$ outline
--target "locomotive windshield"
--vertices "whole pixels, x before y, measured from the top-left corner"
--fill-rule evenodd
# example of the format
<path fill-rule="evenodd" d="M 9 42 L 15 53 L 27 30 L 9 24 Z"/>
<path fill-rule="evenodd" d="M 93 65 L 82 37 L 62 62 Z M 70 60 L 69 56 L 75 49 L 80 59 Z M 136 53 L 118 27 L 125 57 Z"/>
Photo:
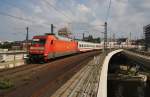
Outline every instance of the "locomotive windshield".
<path fill-rule="evenodd" d="M 32 45 L 37 44 L 44 45 L 46 41 L 46 39 L 33 39 L 32 41 Z"/>

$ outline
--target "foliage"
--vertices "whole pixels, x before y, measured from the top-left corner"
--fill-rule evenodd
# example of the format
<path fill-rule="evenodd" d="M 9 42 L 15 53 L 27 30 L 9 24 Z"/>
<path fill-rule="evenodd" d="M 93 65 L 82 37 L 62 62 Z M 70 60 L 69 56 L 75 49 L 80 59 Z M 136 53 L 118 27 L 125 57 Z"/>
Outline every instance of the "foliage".
<path fill-rule="evenodd" d="M 89 36 L 84 38 L 83 41 L 91 42 L 96 43 L 100 43 L 101 41 L 101 39 L 99 38 L 93 38 L 92 34 L 91 36 L 90 34 Z"/>
<path fill-rule="evenodd" d="M 12 45 L 12 43 L 9 43 L 7 42 L 3 44 L 0 44 L 0 48 L 5 49 L 11 49 Z"/>
<path fill-rule="evenodd" d="M 13 87 L 13 83 L 8 79 L 3 79 L 5 80 L 0 80 L 0 89 L 7 89 Z"/>

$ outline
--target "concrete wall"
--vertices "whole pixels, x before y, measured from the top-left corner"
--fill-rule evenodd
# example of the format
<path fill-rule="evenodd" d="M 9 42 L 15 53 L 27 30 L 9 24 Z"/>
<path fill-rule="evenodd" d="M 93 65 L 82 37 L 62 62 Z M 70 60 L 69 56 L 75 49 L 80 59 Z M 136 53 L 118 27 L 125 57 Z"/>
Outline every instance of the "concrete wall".
<path fill-rule="evenodd" d="M 113 55 L 114 55 L 124 50 L 120 49 L 120 50 L 116 50 L 112 52 L 109 53 L 106 57 L 104 61 L 101 73 L 100 78 L 99 87 L 97 97 L 107 97 L 107 78 L 108 68 L 109 62 Z"/>
<path fill-rule="evenodd" d="M 24 57 L 27 55 L 23 53 L 1 53 L 0 56 L 0 69 L 2 69 L 6 68 L 4 69 L 8 68 L 12 68 L 17 66 L 24 65 L 25 61 L 24 62 Z"/>

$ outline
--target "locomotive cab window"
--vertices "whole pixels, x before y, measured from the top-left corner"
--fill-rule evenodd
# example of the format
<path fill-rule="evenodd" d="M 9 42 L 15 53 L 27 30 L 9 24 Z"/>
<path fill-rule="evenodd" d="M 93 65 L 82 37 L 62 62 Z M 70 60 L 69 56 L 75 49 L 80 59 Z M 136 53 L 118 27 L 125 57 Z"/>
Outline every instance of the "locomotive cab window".
<path fill-rule="evenodd" d="M 46 40 L 47 39 L 33 39 L 32 41 L 32 45 L 36 44 L 43 45 L 45 44 Z"/>

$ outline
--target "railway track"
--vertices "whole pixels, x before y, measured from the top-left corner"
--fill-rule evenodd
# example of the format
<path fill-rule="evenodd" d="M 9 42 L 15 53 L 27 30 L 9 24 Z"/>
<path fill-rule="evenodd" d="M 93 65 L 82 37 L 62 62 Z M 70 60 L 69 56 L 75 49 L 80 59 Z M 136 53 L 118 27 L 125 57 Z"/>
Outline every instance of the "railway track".
<path fill-rule="evenodd" d="M 38 68 L 42 68 L 46 67 L 49 63 L 44 63 L 46 64 L 26 64 L 22 66 L 17 67 L 8 69 L 4 70 L 6 69 L 0 71 L 0 76 L 1 76 L 0 80 L 4 78 L 4 79 L 13 77 L 14 75 L 16 78 L 16 75 L 19 75 L 17 76 L 22 75 L 23 72 L 27 72 L 37 70 Z M 53 62 L 54 62 L 62 58 L 57 58 L 57 59 L 50 61 Z M 65 56 L 66 59 L 68 56 Z"/>
<path fill-rule="evenodd" d="M 47 64 L 49 63 L 41 64 L 43 63 L 39 64 L 24 64 L 24 65 L 12 68 L 0 70 L 0 75 L 1 77 L 5 75 L 8 75 L 16 73 L 30 69 L 34 68 L 35 67 Z M 52 62 L 56 61 L 62 58 L 57 58 L 57 59 L 50 61 Z M 64 56 L 67 57 L 69 56 Z M 72 56 L 72 55 L 71 54 L 71 56 Z"/>
<path fill-rule="evenodd" d="M 150 53 L 145 51 L 132 50 L 129 50 L 129 51 L 142 55 L 149 57 L 150 55 Z"/>
<path fill-rule="evenodd" d="M 93 60 L 92 60 L 85 66 L 76 74 L 59 89 L 50 97 L 96 97 L 98 89 L 99 83 L 98 85 L 100 78 L 99 80 L 100 75 L 99 77 L 101 70 L 101 68 L 104 57 L 97 56 L 96 58 L 95 56 Z"/>
<path fill-rule="evenodd" d="M 35 67 L 35 64 L 25 64 L 25 65 L 13 68 L 9 69 L 5 69 L 0 71 L 0 76 L 2 77 L 3 76 L 12 74 L 17 73 L 21 71 L 29 69 Z"/>
<path fill-rule="evenodd" d="M 0 90 L 0 97 L 43 97 L 43 94 L 45 95 L 47 94 L 49 96 L 44 96 L 45 97 L 49 97 L 50 94 L 51 95 L 63 84 L 72 76 L 82 68 L 89 59 L 92 56 L 96 55 L 101 52 L 97 51 L 93 51 L 95 52 L 91 52 L 80 54 L 75 56 L 67 57 L 63 59 L 57 60 L 53 62 L 45 64 L 42 64 L 37 66 L 31 65 L 31 68 L 27 66 L 28 67 L 19 68 L 15 70 L 7 71 L 6 73 L 2 72 L 4 78 L 9 79 L 15 84 L 14 87 L 7 90 Z M 82 62 L 86 59 L 88 59 L 84 62 Z"/>

